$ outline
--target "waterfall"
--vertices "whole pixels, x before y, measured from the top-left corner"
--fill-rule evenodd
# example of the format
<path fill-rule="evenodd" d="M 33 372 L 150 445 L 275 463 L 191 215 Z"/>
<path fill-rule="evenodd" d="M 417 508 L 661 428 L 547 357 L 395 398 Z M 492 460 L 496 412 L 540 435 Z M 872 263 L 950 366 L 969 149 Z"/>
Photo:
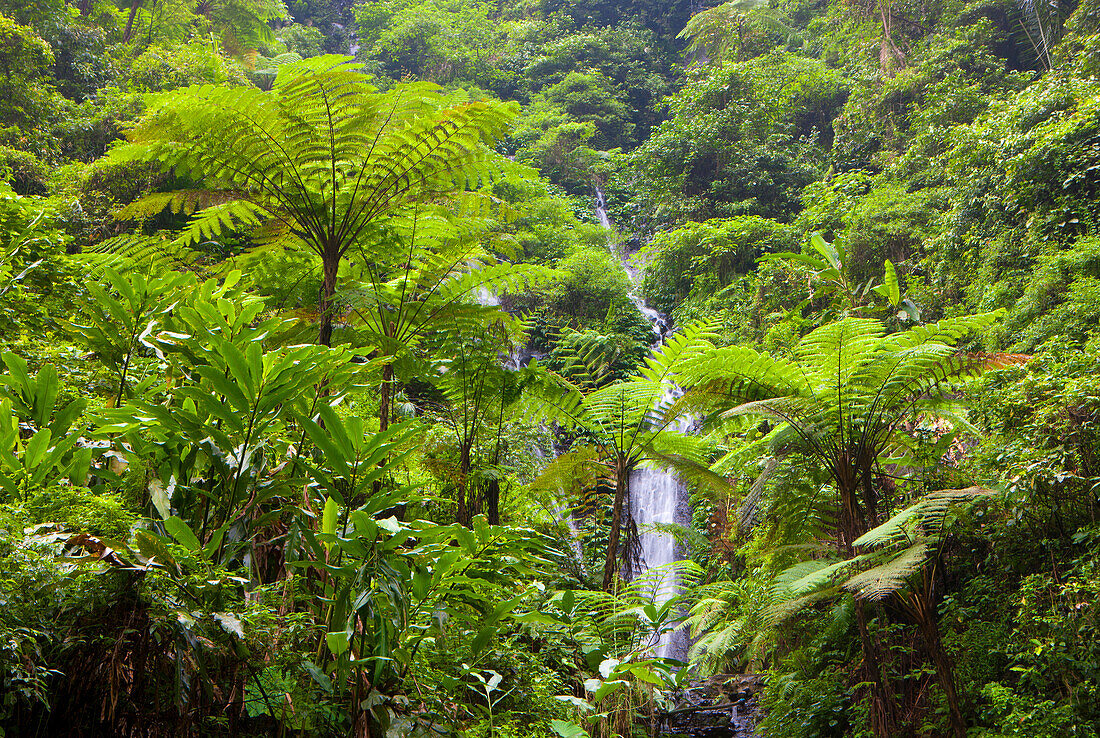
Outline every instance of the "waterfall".
<path fill-rule="evenodd" d="M 684 557 L 673 536 L 653 529 L 654 524 L 691 525 L 691 511 L 686 487 L 672 471 L 643 465 L 633 471 L 630 478 L 630 512 L 640 532 L 642 570 L 634 575 L 664 567 Z M 669 331 L 668 321 L 656 310 L 646 304 L 640 292 L 642 272 L 632 261 L 630 253 L 617 245 L 606 209 L 604 193 L 596 187 L 596 215 L 599 222 L 609 233 L 608 243 L 611 250 L 620 260 L 633 286 L 629 296 L 640 312 L 652 325 L 655 336 L 654 347 L 659 346 Z M 653 645 L 656 655 L 684 660 L 690 645 L 686 628 L 665 634 Z M 653 595 L 655 602 L 663 603 L 676 594 L 679 588 L 674 574 L 666 570 L 654 576 Z M 683 392 L 675 385 L 669 384 L 657 405 L 666 407 Z M 694 420 L 681 417 L 673 428 L 681 433 L 690 431 Z"/>
<path fill-rule="evenodd" d="M 496 294 L 483 285 L 479 287 L 474 297 L 476 303 L 483 306 L 500 306 L 500 299 Z"/>

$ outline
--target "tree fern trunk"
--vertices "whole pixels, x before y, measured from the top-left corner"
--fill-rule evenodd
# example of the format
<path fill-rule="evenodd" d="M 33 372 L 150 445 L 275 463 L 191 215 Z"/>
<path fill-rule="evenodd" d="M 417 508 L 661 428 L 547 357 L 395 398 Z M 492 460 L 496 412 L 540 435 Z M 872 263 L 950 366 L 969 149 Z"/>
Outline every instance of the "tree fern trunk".
<path fill-rule="evenodd" d="M 486 491 L 485 501 L 487 518 L 490 525 L 500 525 L 500 519 L 499 507 L 500 487 L 499 480 L 495 478 L 489 480 Z"/>
<path fill-rule="evenodd" d="M 865 674 L 864 679 L 874 685 L 871 710 L 871 725 L 873 733 L 881 738 L 891 738 L 895 733 L 895 725 L 893 704 L 894 700 L 887 677 L 884 675 L 878 645 L 869 632 L 865 602 L 856 599 L 855 607 Z"/>
<path fill-rule="evenodd" d="M 386 363 L 383 368 L 382 378 L 380 390 L 379 424 L 381 432 L 387 430 L 390 423 L 394 373 L 392 364 Z"/>
<path fill-rule="evenodd" d="M 611 526 L 603 576 L 603 584 L 604 590 L 610 592 L 613 587 L 616 572 L 622 522 L 623 507 L 629 490 L 629 470 L 624 462 L 620 459 L 616 464 L 615 495 L 613 504 Z"/>
<path fill-rule="evenodd" d="M 930 593 L 932 580 L 926 567 L 922 573 L 922 586 L 910 595 L 910 608 L 917 617 L 922 636 L 936 670 L 937 679 L 948 703 L 949 717 L 955 738 L 965 738 L 967 734 L 966 724 L 960 705 L 951 662 L 943 648 L 936 614 Z"/>
<path fill-rule="evenodd" d="M 470 442 L 464 442 L 461 447 L 458 475 L 457 504 L 456 521 L 467 528 L 472 527 L 472 522 L 474 502 L 470 487 L 468 478 L 470 466 Z"/>
<path fill-rule="evenodd" d="M 318 339 L 318 345 L 331 346 L 333 327 L 333 314 L 335 303 L 334 297 L 336 289 L 339 264 L 339 255 L 334 258 L 330 255 L 325 255 L 323 259 L 323 280 L 319 298 L 320 324 Z"/>

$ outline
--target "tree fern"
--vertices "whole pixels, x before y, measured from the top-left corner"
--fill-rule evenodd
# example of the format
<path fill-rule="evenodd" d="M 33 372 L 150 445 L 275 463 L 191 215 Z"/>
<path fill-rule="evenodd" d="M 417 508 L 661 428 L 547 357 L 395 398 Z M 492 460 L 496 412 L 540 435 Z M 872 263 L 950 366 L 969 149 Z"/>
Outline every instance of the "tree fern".
<path fill-rule="evenodd" d="M 680 412 L 671 400 L 672 379 L 678 377 L 682 368 L 706 355 L 711 349 L 707 325 L 698 322 L 684 328 L 681 336 L 672 337 L 649 357 L 643 370 L 630 380 L 611 383 L 585 393 L 578 386 L 563 378 L 539 382 L 528 388 L 529 406 L 536 417 L 582 430 L 580 441 L 595 447 L 598 460 L 604 467 L 602 475 L 614 488 L 610 538 L 604 566 L 604 587 L 615 587 L 616 575 L 621 569 L 628 568 L 634 527 L 628 508 L 630 472 L 640 463 L 649 461 L 685 472 L 697 471 L 700 479 L 713 478 L 702 462 L 704 443 L 672 427 Z M 619 545 L 623 528 L 629 533 L 625 545 Z"/>
<path fill-rule="evenodd" d="M 140 217 L 166 209 L 194 214 L 180 241 L 187 243 L 265 226 L 267 241 L 291 236 L 320 256 L 324 268 L 319 343 L 330 343 L 338 266 L 351 247 L 363 248 L 375 221 L 403 212 L 418 202 L 437 201 L 479 188 L 502 177 L 511 165 L 488 146 L 506 133 L 518 106 L 480 101 L 424 83 L 398 85 L 386 92 L 378 92 L 349 57 L 324 56 L 280 65 L 271 92 L 239 87 L 198 86 L 150 97 L 146 117 L 128 134 L 129 141 L 110 152 L 114 163 L 155 162 L 180 176 L 203 182 L 205 189 L 153 194 L 122 210 L 121 217 Z"/>
<path fill-rule="evenodd" d="M 866 636 L 866 613 L 861 603 L 904 592 L 935 550 L 937 526 L 951 503 L 975 495 L 974 489 L 932 494 L 885 521 L 883 507 L 889 506 L 883 466 L 891 461 L 914 459 L 913 443 L 903 431 L 906 421 L 951 411 L 952 395 L 962 381 L 998 363 L 996 357 L 960 352 L 953 345 L 962 338 L 993 323 L 999 312 L 949 319 L 888 336 L 881 321 L 852 316 L 821 327 L 806 335 L 793 349 L 791 359 L 772 357 L 744 347 L 730 347 L 699 357 L 681 372 L 691 385 L 682 405 L 706 414 L 712 427 L 722 428 L 739 417 L 762 417 L 776 424 L 767 437 L 766 451 L 774 460 L 798 453 L 826 470 L 834 515 L 830 546 L 788 566 L 774 579 L 766 620 L 773 626 L 810 606 L 849 590 L 857 599 L 856 611 L 866 661 L 871 662 L 875 647 Z M 939 648 L 938 631 L 926 590 L 915 590 L 912 610 L 934 651 Z M 769 488 L 760 478 L 746 500 L 749 523 L 764 504 Z M 954 694 L 953 678 L 946 660 L 936 657 L 937 675 L 949 697 Z M 806 512 L 797 507 L 788 512 L 793 527 Z M 951 700 L 953 726 L 961 726 L 956 700 Z"/>
<path fill-rule="evenodd" d="M 951 507 L 991 494 L 990 490 L 978 487 L 937 491 L 928 494 L 856 540 L 855 545 L 864 551 L 850 558 L 838 560 L 823 559 L 800 562 L 790 567 L 775 579 L 772 591 L 771 622 L 775 624 L 803 609 L 807 605 L 838 594 L 841 589 L 850 591 L 859 600 L 878 600 L 898 592 L 907 586 L 910 578 L 926 565 L 942 538 L 945 519 Z"/>

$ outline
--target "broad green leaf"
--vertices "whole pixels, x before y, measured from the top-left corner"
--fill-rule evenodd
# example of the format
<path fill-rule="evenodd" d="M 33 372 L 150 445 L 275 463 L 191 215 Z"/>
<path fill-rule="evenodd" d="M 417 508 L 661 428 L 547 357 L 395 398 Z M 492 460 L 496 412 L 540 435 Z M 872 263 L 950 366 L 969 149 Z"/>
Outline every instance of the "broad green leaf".
<path fill-rule="evenodd" d="M 34 434 L 25 447 L 23 462 L 25 467 L 29 470 L 37 468 L 42 462 L 49 447 L 49 443 L 52 435 L 48 428 L 43 428 Z"/>
<path fill-rule="evenodd" d="M 455 535 L 461 545 L 470 555 L 474 555 L 477 551 L 477 541 L 473 532 L 465 527 L 457 526 L 455 531 Z"/>
<path fill-rule="evenodd" d="M 630 673 L 641 681 L 655 685 L 663 684 L 660 676 L 647 666 L 641 665 L 636 665 L 629 668 Z"/>
<path fill-rule="evenodd" d="M 562 738 L 589 738 L 589 733 L 579 726 L 574 723 L 553 719 L 550 722 L 552 728 L 556 734 Z M 575 697 L 571 699 L 581 702 L 591 710 L 591 705 Z"/>
<path fill-rule="evenodd" d="M 612 680 L 604 682 L 593 694 L 592 700 L 597 703 L 609 695 L 614 693 L 630 684 L 624 680 Z"/>
<path fill-rule="evenodd" d="M 895 268 L 891 261 L 887 260 L 885 262 L 884 284 L 871 288 L 879 295 L 886 298 L 891 306 L 897 308 L 900 302 L 900 289 L 896 273 Z"/>
<path fill-rule="evenodd" d="M 579 709 L 589 711 L 591 711 L 595 708 L 587 701 L 572 695 L 557 695 L 554 699 L 573 705 Z"/>
<path fill-rule="evenodd" d="M 828 242 L 818 233 L 814 233 L 811 237 L 811 244 L 815 250 L 825 258 L 831 267 L 839 273 L 842 268 L 841 259 L 837 249 L 834 245 Z"/>
<path fill-rule="evenodd" d="M 170 517 L 170 498 L 169 489 L 174 489 L 175 485 L 175 479 L 173 476 L 167 488 L 160 480 L 154 477 L 147 485 L 147 490 L 150 496 L 150 500 L 162 520 Z"/>
<path fill-rule="evenodd" d="M 195 552 L 199 550 L 201 546 L 199 539 L 187 524 L 183 520 L 176 516 L 171 516 L 164 521 L 165 529 L 172 535 L 175 540 L 189 550 Z"/>
<path fill-rule="evenodd" d="M 339 656 L 346 652 L 350 645 L 350 641 L 349 634 L 345 631 L 339 631 L 326 633 L 326 643 L 329 649 L 335 656 Z"/>
<path fill-rule="evenodd" d="M 324 507 L 322 517 L 321 534 L 335 535 L 339 508 L 339 504 L 331 497 L 327 497 Z"/>
<path fill-rule="evenodd" d="M 244 638 L 244 633 L 242 621 L 236 615 L 227 612 L 214 613 L 214 618 L 225 631 L 240 638 Z"/>

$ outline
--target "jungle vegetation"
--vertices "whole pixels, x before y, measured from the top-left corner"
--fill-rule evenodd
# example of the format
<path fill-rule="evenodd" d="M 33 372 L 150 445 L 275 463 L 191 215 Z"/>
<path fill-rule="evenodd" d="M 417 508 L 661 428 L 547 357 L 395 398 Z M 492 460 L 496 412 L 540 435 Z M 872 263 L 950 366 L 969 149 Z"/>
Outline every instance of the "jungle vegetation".
<path fill-rule="evenodd" d="M 717 673 L 761 674 L 761 733 L 769 737 L 1100 737 L 1100 2 L 1014 0 L 669 0 L 0 0 L 0 734 L 15 736 L 313 736 L 513 738 L 651 736 L 682 686 Z M 657 599 L 653 583 L 672 572 L 645 570 L 630 501 L 639 468 L 672 469 L 690 495 L 691 524 L 661 526 L 678 540 L 678 594 Z M 692 637 L 683 660 L 655 654 L 654 639 L 685 627 Z"/>

